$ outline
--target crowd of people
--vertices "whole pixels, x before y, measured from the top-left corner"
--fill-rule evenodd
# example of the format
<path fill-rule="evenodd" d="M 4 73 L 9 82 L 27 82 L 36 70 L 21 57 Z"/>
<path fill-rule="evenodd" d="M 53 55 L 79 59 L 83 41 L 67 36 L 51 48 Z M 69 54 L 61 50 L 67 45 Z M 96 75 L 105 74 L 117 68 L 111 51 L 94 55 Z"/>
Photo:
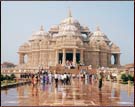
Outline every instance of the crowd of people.
<path fill-rule="evenodd" d="M 65 66 L 65 68 L 72 69 L 73 69 L 77 66 L 73 64 L 73 61 L 71 61 L 67 60 Z"/>
<path fill-rule="evenodd" d="M 38 88 L 39 84 L 43 86 L 43 87 L 48 85 L 52 85 L 53 84 L 57 89 L 59 85 L 60 86 L 73 85 L 73 82 L 71 82 L 75 80 L 78 81 L 79 84 L 81 80 L 82 82 L 82 83 L 86 85 L 97 86 L 97 82 L 98 84 L 99 91 L 101 91 L 103 78 L 105 78 L 104 74 L 103 72 L 92 74 L 86 72 L 84 73 L 73 74 L 69 73 L 58 73 L 56 72 L 52 73 L 48 71 L 41 71 L 43 72 L 34 73 L 36 74 L 31 74 L 30 76 L 32 87 L 32 95 L 35 96 L 33 95 L 37 96 L 38 94 Z"/>
<path fill-rule="evenodd" d="M 50 84 L 55 83 L 55 87 L 57 88 L 59 84 L 64 85 L 71 85 L 72 82 L 70 81 L 72 80 L 76 79 L 75 78 L 79 80 L 84 81 L 84 85 L 85 83 L 88 84 L 88 83 L 92 85 L 96 83 L 100 84 L 98 86 L 100 91 L 101 91 L 103 78 L 105 78 L 103 72 L 92 74 L 86 72 L 84 73 L 78 73 L 77 75 L 68 73 L 64 72 L 66 73 L 56 73 L 58 72 L 52 73 L 48 71 L 44 71 L 46 72 L 40 72 L 32 75 L 31 78 L 31 82 L 33 86 L 33 87 L 38 85 L 38 83 L 43 84 Z"/>
<path fill-rule="evenodd" d="M 65 85 L 71 85 L 72 82 L 71 81 L 72 79 L 77 78 L 79 79 L 77 80 L 84 80 L 84 83 L 88 83 L 92 85 L 96 83 L 98 83 L 98 87 L 101 92 L 102 84 L 103 79 L 105 79 L 109 80 L 114 78 L 111 73 L 108 74 L 102 71 L 104 70 L 100 69 L 99 70 L 99 71 L 94 74 L 93 74 L 89 72 L 88 73 L 86 69 L 84 72 L 81 68 L 80 72 L 77 73 L 79 74 L 74 74 L 68 73 L 63 71 L 63 73 L 59 73 L 54 71 L 53 73 L 48 70 L 40 69 L 42 70 L 38 70 L 40 71 L 34 74 L 30 73 L 25 73 L 21 74 L 21 78 L 30 78 L 31 80 L 31 82 L 33 86 L 37 86 L 38 83 L 43 84 L 50 84 L 55 83 L 55 87 L 58 87 L 58 84 Z M 72 62 L 68 61 L 67 60 L 66 65 L 71 67 L 73 65 Z M 90 64 L 88 67 L 88 70 L 91 70 L 92 68 L 92 67 Z"/>
<path fill-rule="evenodd" d="M 53 84 L 51 83 L 55 82 L 55 86 L 58 87 L 58 83 L 60 83 L 62 85 L 71 85 L 71 74 L 69 73 L 57 73 L 57 72 L 53 74 L 50 72 L 40 72 L 42 73 L 33 74 L 31 78 L 31 84 L 32 82 L 33 86 L 35 86 L 39 83 L 44 84 Z"/>

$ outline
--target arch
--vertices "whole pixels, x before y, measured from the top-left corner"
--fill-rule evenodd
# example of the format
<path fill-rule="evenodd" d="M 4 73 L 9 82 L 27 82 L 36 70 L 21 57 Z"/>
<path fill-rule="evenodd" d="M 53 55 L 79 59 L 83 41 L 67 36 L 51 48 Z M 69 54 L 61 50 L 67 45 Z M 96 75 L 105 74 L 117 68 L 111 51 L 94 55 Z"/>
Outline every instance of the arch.
<path fill-rule="evenodd" d="M 111 64 L 115 65 L 116 63 L 117 65 L 117 54 L 112 54 L 111 59 Z"/>
<path fill-rule="evenodd" d="M 111 64 L 115 65 L 113 64 L 115 64 L 115 60 L 114 55 L 111 55 Z"/>

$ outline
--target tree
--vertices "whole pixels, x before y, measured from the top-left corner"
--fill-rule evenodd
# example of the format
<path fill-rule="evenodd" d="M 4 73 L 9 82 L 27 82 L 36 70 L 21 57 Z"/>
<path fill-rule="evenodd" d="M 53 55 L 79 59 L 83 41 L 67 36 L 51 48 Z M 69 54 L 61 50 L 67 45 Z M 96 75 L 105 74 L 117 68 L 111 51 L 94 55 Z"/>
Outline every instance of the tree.
<path fill-rule="evenodd" d="M 122 73 L 121 78 L 124 82 L 127 81 L 128 81 L 128 76 L 125 74 L 123 74 Z"/>
<path fill-rule="evenodd" d="M 128 79 L 131 81 L 134 81 L 134 77 L 130 75 L 128 75 Z"/>
<path fill-rule="evenodd" d="M 5 76 L 5 80 L 10 80 L 10 76 L 6 75 Z"/>
<path fill-rule="evenodd" d="M 11 80 L 15 80 L 13 79 L 16 78 L 15 74 L 12 73 L 10 77 Z"/>
<path fill-rule="evenodd" d="M 5 76 L 1 74 L 1 76 L 0 80 L 2 81 L 6 78 L 3 77 Z"/>

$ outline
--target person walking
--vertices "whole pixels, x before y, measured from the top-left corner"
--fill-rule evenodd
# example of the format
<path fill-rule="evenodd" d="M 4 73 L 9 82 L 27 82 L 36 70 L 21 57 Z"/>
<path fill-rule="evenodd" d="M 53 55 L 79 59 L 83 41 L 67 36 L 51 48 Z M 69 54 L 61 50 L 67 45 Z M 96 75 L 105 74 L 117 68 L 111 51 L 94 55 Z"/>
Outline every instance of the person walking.
<path fill-rule="evenodd" d="M 37 79 L 36 75 L 34 75 L 33 80 L 33 87 L 36 87 L 38 83 L 38 79 Z"/>
<path fill-rule="evenodd" d="M 64 85 L 68 84 L 67 83 L 67 75 L 68 74 L 64 73 Z"/>
<path fill-rule="evenodd" d="M 50 73 L 48 74 L 49 80 L 49 84 L 53 83 L 52 82 L 52 74 Z"/>
<path fill-rule="evenodd" d="M 68 79 L 69 77 L 68 84 L 71 85 L 71 75 L 72 74 L 68 73 Z"/>
<path fill-rule="evenodd" d="M 58 76 L 57 71 L 54 75 L 55 80 L 56 88 L 58 87 Z"/>
<path fill-rule="evenodd" d="M 103 76 L 103 72 L 100 72 L 98 76 L 99 82 L 99 89 L 101 92 L 102 84 Z"/>
<path fill-rule="evenodd" d="M 40 83 L 43 84 L 43 75 L 40 75 Z"/>
<path fill-rule="evenodd" d="M 89 84 L 88 83 L 88 75 L 89 74 L 85 73 L 85 85 Z"/>
<path fill-rule="evenodd" d="M 45 73 L 43 76 L 43 84 L 45 84 Z"/>
<path fill-rule="evenodd" d="M 91 80 L 92 86 L 94 84 L 95 80 L 95 76 L 96 75 L 92 74 Z"/>
<path fill-rule="evenodd" d="M 63 85 L 63 74 L 61 72 L 60 77 L 61 85 Z"/>
<path fill-rule="evenodd" d="M 62 74 L 62 85 L 64 85 L 64 81 L 65 77 L 64 79 L 64 74 Z"/>

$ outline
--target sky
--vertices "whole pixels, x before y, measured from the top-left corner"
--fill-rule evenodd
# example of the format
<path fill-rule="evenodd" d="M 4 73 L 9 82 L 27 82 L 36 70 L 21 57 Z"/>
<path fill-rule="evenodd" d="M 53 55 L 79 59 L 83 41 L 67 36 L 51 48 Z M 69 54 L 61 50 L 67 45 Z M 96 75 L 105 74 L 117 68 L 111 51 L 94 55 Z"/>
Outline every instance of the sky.
<path fill-rule="evenodd" d="M 32 36 L 33 32 L 39 31 L 41 25 L 43 25 L 46 32 L 49 30 L 52 25 L 57 25 L 68 16 L 68 10 L 70 6 L 73 18 L 77 19 L 80 23 L 82 25 L 88 26 L 91 32 L 95 31 L 96 26 L 100 26 L 101 31 L 105 33 L 110 40 L 120 47 L 121 51 L 120 63 L 122 65 L 135 62 L 134 61 L 134 2 L 132 1 L 2 1 L 1 8 L 1 64 L 5 61 L 14 62 L 12 63 L 18 64 L 19 62 L 19 57 L 17 51 L 18 53 L 19 46 L 26 42 L 28 42 L 28 39 Z"/>

